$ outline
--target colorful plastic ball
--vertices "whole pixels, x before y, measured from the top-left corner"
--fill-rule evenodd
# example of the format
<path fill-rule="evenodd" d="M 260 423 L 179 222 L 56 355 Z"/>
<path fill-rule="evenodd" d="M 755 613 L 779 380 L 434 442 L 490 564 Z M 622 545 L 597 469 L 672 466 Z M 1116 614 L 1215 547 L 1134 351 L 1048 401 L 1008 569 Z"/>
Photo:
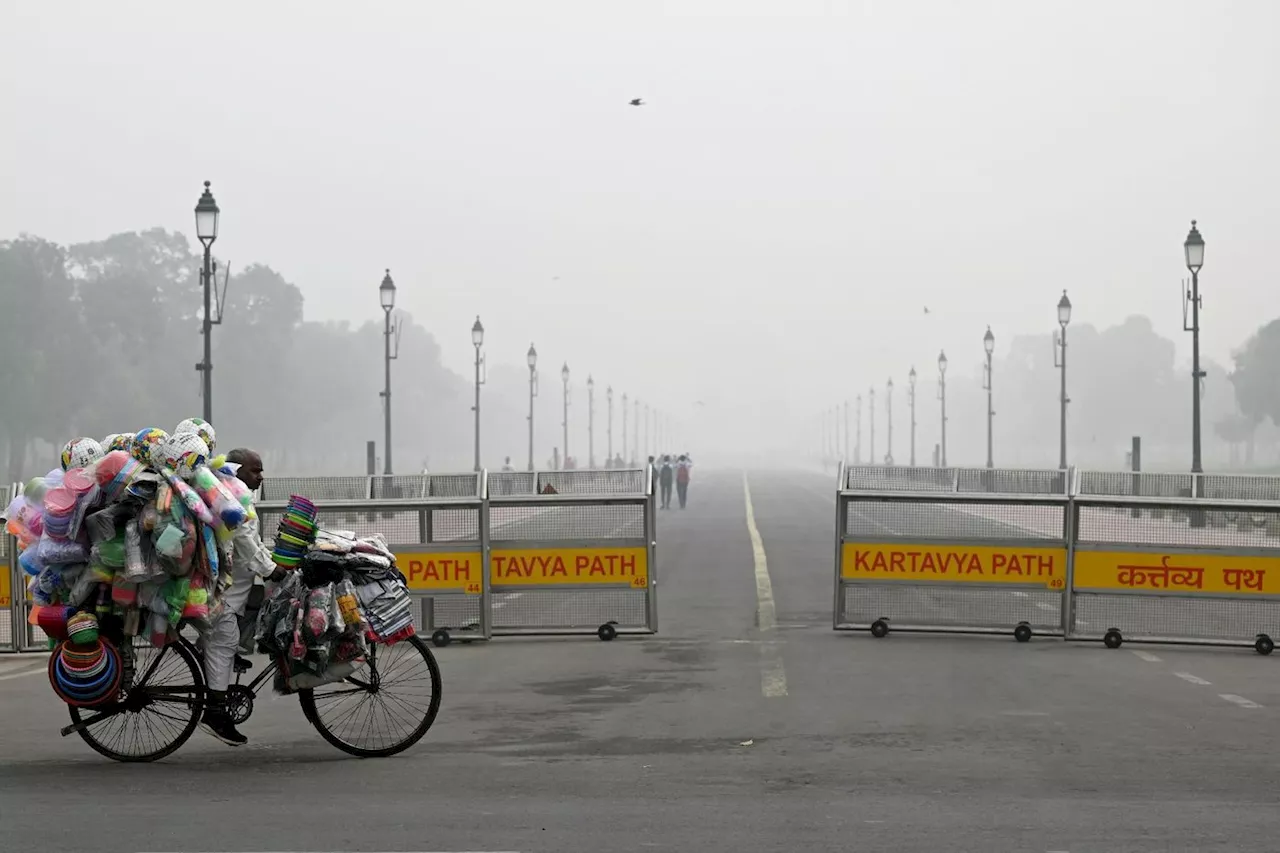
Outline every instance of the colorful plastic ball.
<path fill-rule="evenodd" d="M 201 437 L 193 433 L 179 433 L 168 437 L 153 447 L 151 465 L 157 470 L 168 468 L 174 471 L 180 478 L 189 479 L 193 476 L 196 468 L 207 464 L 209 456 L 209 449 Z"/>
<path fill-rule="evenodd" d="M 158 428 L 144 428 L 135 434 L 130 452 L 137 461 L 145 465 L 151 465 L 153 448 L 169 437 L 165 431 Z"/>
<path fill-rule="evenodd" d="M 94 439 L 82 437 L 70 440 L 64 447 L 61 454 L 61 466 L 64 471 L 76 468 L 82 468 L 86 467 L 104 456 L 105 452 L 101 444 Z"/>
<path fill-rule="evenodd" d="M 128 452 L 131 448 L 133 440 L 133 434 L 121 433 L 117 433 L 106 437 L 102 442 L 104 452 L 121 451 Z"/>
<path fill-rule="evenodd" d="M 175 427 L 174 434 L 196 434 L 205 442 L 211 455 L 216 447 L 216 433 L 213 425 L 198 417 L 185 419 Z"/>

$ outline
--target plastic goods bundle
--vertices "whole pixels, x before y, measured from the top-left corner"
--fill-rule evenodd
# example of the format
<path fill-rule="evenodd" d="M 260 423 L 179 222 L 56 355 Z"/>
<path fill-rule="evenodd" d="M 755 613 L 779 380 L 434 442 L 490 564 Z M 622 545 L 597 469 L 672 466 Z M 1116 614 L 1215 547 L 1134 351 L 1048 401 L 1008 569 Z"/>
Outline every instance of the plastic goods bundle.
<path fill-rule="evenodd" d="M 316 528 L 311 545 L 297 559 L 298 570 L 271 591 L 259 614 L 256 635 L 260 648 L 274 655 L 282 664 L 277 689 L 284 692 L 340 680 L 350 674 L 350 663 L 366 653 L 369 642 L 389 644 L 411 637 L 415 631 L 406 580 L 396 567 L 394 556 L 380 537 L 356 538 L 353 534 Z M 293 498 L 290 507 L 311 505 Z"/>
<path fill-rule="evenodd" d="M 280 521 L 273 551 L 273 561 L 282 568 L 291 569 L 299 566 L 311 545 L 315 542 L 317 530 L 316 509 L 313 503 L 305 497 L 294 495 L 289 498 L 287 507 Z"/>
<path fill-rule="evenodd" d="M 158 645 L 170 641 L 182 623 L 207 619 L 219 593 L 219 569 L 229 557 L 231 532 L 251 515 L 247 487 L 233 488 L 234 470 L 223 458 L 211 458 L 212 426 L 191 418 L 169 434 L 155 427 L 111 435 L 102 441 L 75 438 L 63 447 L 57 468 L 27 483 L 5 512 L 6 526 L 18 542 L 18 563 L 26 575 L 33 604 L 29 620 L 51 639 L 50 682 L 60 697 L 71 704 L 86 706 L 112 701 L 118 693 L 121 674 L 120 649 L 127 649 L 134 636 L 145 636 Z"/>

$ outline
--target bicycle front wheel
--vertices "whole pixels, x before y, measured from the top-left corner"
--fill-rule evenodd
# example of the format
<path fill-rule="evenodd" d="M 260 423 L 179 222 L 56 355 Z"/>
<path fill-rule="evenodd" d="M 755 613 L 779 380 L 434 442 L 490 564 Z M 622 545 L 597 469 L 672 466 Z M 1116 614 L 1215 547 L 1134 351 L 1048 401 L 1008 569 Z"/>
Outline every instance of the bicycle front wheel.
<path fill-rule="evenodd" d="M 387 757 L 404 751 L 419 741 L 433 724 L 439 709 L 442 685 L 438 664 L 426 643 L 416 635 L 390 646 L 373 644 L 355 671 L 342 682 L 299 691 L 300 704 L 307 719 L 328 743 L 356 757 Z"/>

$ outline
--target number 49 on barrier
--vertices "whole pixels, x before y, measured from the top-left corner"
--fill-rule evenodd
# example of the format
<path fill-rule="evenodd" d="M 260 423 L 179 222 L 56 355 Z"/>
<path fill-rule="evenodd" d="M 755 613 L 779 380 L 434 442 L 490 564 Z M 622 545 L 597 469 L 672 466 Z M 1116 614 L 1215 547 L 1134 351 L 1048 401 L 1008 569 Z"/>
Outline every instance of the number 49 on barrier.
<path fill-rule="evenodd" d="M 1049 589 L 1061 589 L 1065 588 L 1065 578 L 1056 577 L 1050 579 L 1047 584 Z"/>

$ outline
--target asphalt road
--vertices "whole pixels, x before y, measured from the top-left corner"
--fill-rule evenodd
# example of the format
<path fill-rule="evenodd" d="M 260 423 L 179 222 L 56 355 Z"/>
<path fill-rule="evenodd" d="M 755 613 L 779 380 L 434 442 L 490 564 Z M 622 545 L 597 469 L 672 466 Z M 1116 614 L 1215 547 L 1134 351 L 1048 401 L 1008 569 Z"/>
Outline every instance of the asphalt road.
<path fill-rule="evenodd" d="M 748 479 L 758 543 L 749 534 L 743 475 L 700 472 L 688 512 L 662 512 L 659 529 L 659 638 L 502 640 L 438 650 L 446 687 L 439 721 L 420 746 L 394 759 L 360 761 L 333 751 L 307 726 L 294 699 L 265 696 L 244 729 L 253 743 L 235 751 L 198 733 L 177 755 L 152 766 L 122 766 L 101 759 L 77 739 L 57 737 L 65 714 L 29 657 L 0 663 L 0 849 L 79 851 L 429 851 L 774 850 L 1013 851 L 1273 851 L 1279 819 L 1273 756 L 1280 745 L 1276 660 L 1241 651 L 1169 647 L 1106 649 L 1046 639 L 1019 646 L 1010 638 L 894 634 L 884 640 L 830 630 L 834 507 L 830 477 L 755 473 Z"/>

